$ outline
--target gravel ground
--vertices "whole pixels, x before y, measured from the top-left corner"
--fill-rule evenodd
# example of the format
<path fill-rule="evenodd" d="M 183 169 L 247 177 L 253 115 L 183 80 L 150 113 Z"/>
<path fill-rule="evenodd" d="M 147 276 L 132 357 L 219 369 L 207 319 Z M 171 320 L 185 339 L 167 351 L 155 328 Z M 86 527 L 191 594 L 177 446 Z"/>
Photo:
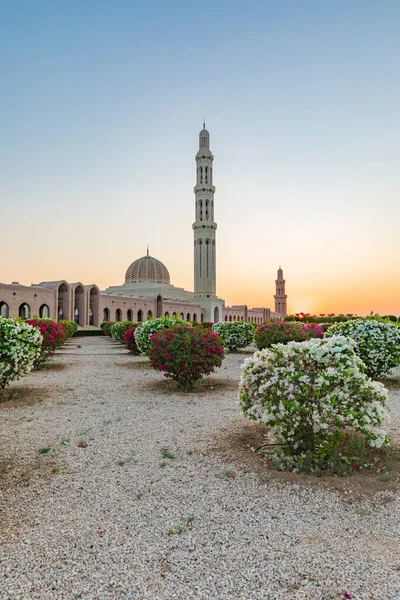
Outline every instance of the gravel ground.
<path fill-rule="evenodd" d="M 237 392 L 231 387 L 200 394 L 165 394 L 154 387 L 163 376 L 148 369 L 133 369 L 128 366 L 143 359 L 129 356 L 121 346 L 106 338 L 84 338 L 60 351 L 55 362 L 67 364 L 66 370 L 47 370 L 29 375 L 14 386 L 51 387 L 50 397 L 43 402 L 22 407 L 0 407 L 0 455 L 26 465 L 27 480 L 16 479 L 12 469 L 0 479 L 0 504 L 2 528 L 0 599 L 192 599 L 333 599 L 346 597 L 345 590 L 353 599 L 400 600 L 400 494 L 386 492 L 350 504 L 336 491 L 301 488 L 296 492 L 291 484 L 263 480 L 254 472 L 245 473 L 216 454 L 202 453 L 213 432 L 239 418 Z M 244 355 L 230 355 L 215 378 L 237 380 Z M 400 392 L 391 392 L 392 434 L 400 430 Z M 56 465 L 56 473 L 42 477 L 28 474 L 40 472 L 37 464 Z M 235 468 L 236 479 L 229 479 L 225 473 L 230 467 Z M 38 449 L 51 446 L 52 450 L 39 458 Z M 162 458 L 165 449 L 175 454 L 175 459 Z M 80 441 L 87 442 L 88 448 L 77 447 Z"/>

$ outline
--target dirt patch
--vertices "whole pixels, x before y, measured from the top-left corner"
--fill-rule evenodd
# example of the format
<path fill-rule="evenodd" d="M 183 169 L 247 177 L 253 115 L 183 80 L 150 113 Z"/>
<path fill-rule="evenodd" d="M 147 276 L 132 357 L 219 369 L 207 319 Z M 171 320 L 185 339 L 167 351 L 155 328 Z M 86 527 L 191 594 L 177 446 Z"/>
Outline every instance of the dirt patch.
<path fill-rule="evenodd" d="M 385 385 L 385 387 L 389 389 L 390 390 L 400 390 L 400 377 L 392 376 L 376 380 Z"/>
<path fill-rule="evenodd" d="M 237 381 L 230 379 L 208 378 L 202 379 L 196 383 L 193 390 L 188 392 L 183 391 L 175 381 L 165 378 L 149 381 L 144 384 L 147 390 L 170 395 L 175 395 L 179 394 L 184 395 L 209 394 L 210 395 L 222 391 L 233 390 L 237 391 L 238 387 Z"/>
<path fill-rule="evenodd" d="M 53 391 L 51 388 L 45 387 L 19 386 L 11 386 L 5 390 L 0 398 L 0 410 L 18 407 L 33 405 L 42 402 L 50 397 Z"/>
<path fill-rule="evenodd" d="M 295 484 L 308 488 L 341 491 L 346 501 L 351 502 L 359 500 L 364 497 L 373 495 L 383 491 L 396 491 L 400 489 L 400 463 L 395 462 L 387 472 L 378 473 L 362 472 L 355 472 L 350 475 L 341 477 L 328 475 L 318 476 L 276 470 L 267 458 L 254 450 L 265 444 L 268 431 L 266 426 L 245 420 L 241 420 L 233 423 L 229 426 L 218 431 L 209 442 L 208 450 L 226 458 L 230 465 L 237 463 L 237 469 L 246 472 L 257 472 L 262 482 L 266 482 L 272 480 Z"/>

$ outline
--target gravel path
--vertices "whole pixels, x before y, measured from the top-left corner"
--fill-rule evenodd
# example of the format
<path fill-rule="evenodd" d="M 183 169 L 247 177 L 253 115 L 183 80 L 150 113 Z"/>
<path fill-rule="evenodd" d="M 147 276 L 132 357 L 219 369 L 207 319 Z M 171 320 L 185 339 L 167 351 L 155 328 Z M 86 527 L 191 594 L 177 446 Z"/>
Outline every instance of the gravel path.
<path fill-rule="evenodd" d="M 233 386 L 200 394 L 167 394 L 155 387 L 163 376 L 145 368 L 129 368 L 143 359 L 129 356 L 123 348 L 107 338 L 83 338 L 57 353 L 56 362 L 68 365 L 65 370 L 50 370 L 31 374 L 15 386 L 51 387 L 51 396 L 43 402 L 24 407 L 0 407 L 0 455 L 27 465 L 27 480 L 13 480 L 13 469 L 0 477 L 0 504 L 2 528 L 0 599 L 192 599 L 342 599 L 346 590 L 353 599 L 400 600 L 400 494 L 382 493 L 355 503 L 347 503 L 339 492 L 307 489 L 293 490 L 292 484 L 262 481 L 255 472 L 245 473 L 219 456 L 201 452 L 214 431 L 239 417 L 237 394 Z M 216 378 L 237 380 L 244 355 L 229 355 Z M 400 393 L 391 393 L 392 430 L 400 431 Z M 46 472 L 54 465 L 55 474 L 40 477 L 29 473 Z M 225 473 L 230 466 L 235 469 L 236 479 L 229 479 Z M 162 458 L 163 449 L 175 454 L 176 458 Z M 38 455 L 39 448 L 52 447 L 48 454 Z M 87 442 L 88 448 L 77 447 L 80 441 Z"/>

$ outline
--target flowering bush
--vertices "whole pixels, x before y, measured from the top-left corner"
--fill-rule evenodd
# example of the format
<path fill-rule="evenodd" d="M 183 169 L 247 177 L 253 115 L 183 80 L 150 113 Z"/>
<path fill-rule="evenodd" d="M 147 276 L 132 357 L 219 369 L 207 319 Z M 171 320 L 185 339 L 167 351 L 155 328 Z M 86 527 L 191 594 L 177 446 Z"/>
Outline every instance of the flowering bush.
<path fill-rule="evenodd" d="M 291 341 L 297 341 L 299 342 L 314 338 L 323 338 L 323 332 L 320 326 L 316 324 L 305 324 L 297 322 L 271 321 L 257 326 L 254 336 L 255 343 L 259 350 L 270 346 L 277 343 L 287 343 Z"/>
<path fill-rule="evenodd" d="M 341 335 L 354 340 L 356 342 L 355 351 L 364 363 L 365 367 L 365 371 L 369 376 L 374 378 L 379 377 L 385 374 L 394 367 L 400 364 L 400 329 L 397 325 L 387 322 L 365 319 L 357 319 L 334 325 L 325 333 L 326 337 Z"/>
<path fill-rule="evenodd" d="M 174 380 L 186 391 L 192 389 L 195 382 L 204 376 L 209 374 L 221 365 L 224 351 L 221 339 L 214 333 L 209 330 L 185 325 L 178 325 L 158 332 L 152 335 L 148 352 L 153 368 L 164 372 L 165 376 Z"/>
<path fill-rule="evenodd" d="M 146 355 L 150 347 L 150 337 L 155 333 L 164 329 L 179 325 L 184 325 L 186 321 L 176 318 L 172 318 L 163 316 L 155 319 L 150 319 L 138 325 L 135 331 L 135 340 L 141 354 Z"/>
<path fill-rule="evenodd" d="M 236 352 L 239 348 L 244 348 L 253 342 L 254 334 L 254 328 L 251 324 L 243 322 L 236 321 L 234 322 L 223 322 L 215 323 L 212 327 L 213 332 L 220 336 L 225 347 L 229 352 Z"/>
<path fill-rule="evenodd" d="M 49 359 L 54 354 L 55 350 L 63 344 L 65 340 L 64 330 L 62 325 L 50 319 L 38 318 L 31 319 L 27 319 L 26 323 L 35 327 L 37 327 L 42 335 L 42 346 L 40 356 L 35 359 L 34 368 L 37 369 L 41 367 L 45 361 Z"/>
<path fill-rule="evenodd" d="M 60 320 L 59 323 L 61 326 L 64 332 L 64 341 L 65 341 L 73 336 L 76 331 L 77 331 L 78 327 L 77 323 L 74 322 L 69 320 Z"/>
<path fill-rule="evenodd" d="M 0 317 L 0 393 L 11 381 L 16 380 L 30 372 L 41 353 L 42 345 L 42 336 L 38 328 L 34 327 L 19 319 L 6 318 Z"/>
<path fill-rule="evenodd" d="M 214 323 L 212 322 L 205 321 L 201 322 L 192 322 L 193 324 L 193 326 L 197 326 L 202 328 L 212 330 L 213 325 Z"/>
<path fill-rule="evenodd" d="M 123 337 L 123 342 L 131 354 L 137 355 L 141 353 L 140 352 L 137 346 L 134 334 L 136 328 L 131 326 L 131 327 L 126 330 Z"/>
<path fill-rule="evenodd" d="M 372 381 L 363 371 L 363 363 L 354 351 L 354 342 L 342 336 L 335 336 L 327 339 L 314 339 L 302 343 L 291 342 L 286 345 L 279 344 L 270 349 L 261 350 L 244 361 L 239 389 L 242 410 L 248 418 L 267 424 L 271 429 L 271 435 L 282 448 L 282 453 L 291 456 L 310 456 L 324 460 L 329 458 L 329 454 L 341 438 L 347 427 L 365 436 L 371 446 L 380 447 L 389 443 L 386 433 L 373 429 L 381 426 L 387 416 L 385 405 L 387 393 L 383 385 Z"/>
<path fill-rule="evenodd" d="M 303 335 L 305 340 L 311 339 L 314 338 L 323 338 L 324 333 L 323 330 L 320 325 L 309 323 L 311 324 L 306 324 L 302 326 L 302 333 Z"/>
<path fill-rule="evenodd" d="M 101 325 L 102 331 L 103 329 L 104 334 L 110 337 L 111 335 L 111 327 L 116 323 L 111 321 L 109 322 L 103 322 Z"/>
<path fill-rule="evenodd" d="M 111 327 L 110 330 L 111 337 L 115 340 L 121 343 L 125 343 L 124 342 L 123 338 L 126 331 L 134 326 L 136 326 L 136 324 L 134 324 L 130 321 L 126 320 L 127 321 L 122 321 L 114 323 Z"/>

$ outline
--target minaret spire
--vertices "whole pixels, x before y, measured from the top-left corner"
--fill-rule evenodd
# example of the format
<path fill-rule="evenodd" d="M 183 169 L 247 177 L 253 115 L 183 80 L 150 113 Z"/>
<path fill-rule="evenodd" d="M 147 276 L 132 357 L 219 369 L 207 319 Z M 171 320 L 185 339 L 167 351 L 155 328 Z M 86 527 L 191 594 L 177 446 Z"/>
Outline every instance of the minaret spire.
<path fill-rule="evenodd" d="M 274 295 L 275 301 L 275 312 L 284 317 L 287 315 L 287 296 L 285 292 L 285 280 L 283 277 L 283 271 L 280 264 L 277 274 L 277 279 L 275 280 L 276 286 L 276 294 Z"/>
<path fill-rule="evenodd" d="M 215 233 L 217 226 L 214 220 L 214 198 L 215 188 L 213 184 L 213 156 L 210 150 L 210 134 L 205 128 L 205 118 L 199 136 L 199 149 L 196 155 L 196 184 L 194 188 L 195 196 L 195 220 L 193 224 L 194 236 L 194 291 L 198 298 L 216 298 L 216 244 Z"/>

